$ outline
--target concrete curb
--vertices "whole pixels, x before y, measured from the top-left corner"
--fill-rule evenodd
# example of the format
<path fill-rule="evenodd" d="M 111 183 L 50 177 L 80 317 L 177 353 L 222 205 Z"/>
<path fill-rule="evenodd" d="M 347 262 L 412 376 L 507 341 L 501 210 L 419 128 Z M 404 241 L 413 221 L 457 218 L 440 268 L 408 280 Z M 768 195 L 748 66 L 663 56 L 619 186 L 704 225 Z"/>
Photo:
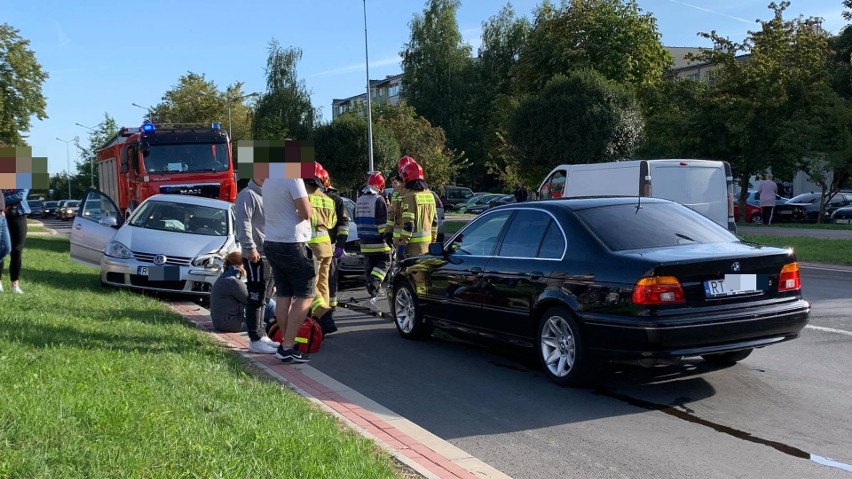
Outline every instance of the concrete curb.
<path fill-rule="evenodd" d="M 395 458 L 424 477 L 431 479 L 489 478 L 504 479 L 508 476 L 370 399 L 364 396 L 307 364 L 285 364 L 275 359 L 273 355 L 247 354 L 248 337 L 243 333 L 220 333 L 213 330 L 208 310 L 194 303 L 176 301 L 167 303 L 173 310 L 229 348 L 263 370 L 278 381 L 309 400 L 327 412 L 334 415 L 350 428 L 371 439 Z"/>

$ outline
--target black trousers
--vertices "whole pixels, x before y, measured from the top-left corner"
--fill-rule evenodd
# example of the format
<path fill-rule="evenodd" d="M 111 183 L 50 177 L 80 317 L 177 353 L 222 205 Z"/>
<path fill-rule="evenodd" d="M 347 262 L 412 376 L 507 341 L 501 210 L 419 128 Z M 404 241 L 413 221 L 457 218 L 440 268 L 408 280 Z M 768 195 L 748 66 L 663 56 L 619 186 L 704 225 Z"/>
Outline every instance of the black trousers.
<path fill-rule="evenodd" d="M 377 297 L 380 287 L 386 276 L 390 265 L 390 253 L 370 253 L 364 254 L 365 260 L 365 270 L 367 290 L 371 297 Z"/>
<path fill-rule="evenodd" d="M 762 221 L 764 225 L 769 225 L 771 222 L 774 206 L 763 206 L 762 209 Z"/>
<path fill-rule="evenodd" d="M 13 282 L 19 280 L 22 267 L 22 254 L 27 234 L 27 219 L 26 215 L 21 215 L 11 216 L 7 215 L 6 217 L 10 235 L 11 243 L 10 261 L 9 268 L 10 278 Z M 2 278 L 5 267 L 5 259 L 0 259 L 0 280 Z"/>
<path fill-rule="evenodd" d="M 246 285 L 248 290 L 248 303 L 246 307 L 246 315 L 245 319 L 247 332 L 251 341 L 258 341 L 265 333 L 265 326 L 262 320 L 265 305 L 272 294 L 273 281 L 271 271 L 271 267 L 263 256 L 258 263 L 251 263 L 248 258 L 243 257 L 243 264 L 246 271 L 247 279 Z"/>

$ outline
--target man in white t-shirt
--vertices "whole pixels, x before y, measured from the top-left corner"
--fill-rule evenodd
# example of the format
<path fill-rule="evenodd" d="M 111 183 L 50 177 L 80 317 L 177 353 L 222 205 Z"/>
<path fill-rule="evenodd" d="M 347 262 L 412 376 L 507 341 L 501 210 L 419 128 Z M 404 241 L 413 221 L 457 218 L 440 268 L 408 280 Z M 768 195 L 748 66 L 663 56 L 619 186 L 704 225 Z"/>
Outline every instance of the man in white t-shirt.
<path fill-rule="evenodd" d="M 262 190 L 265 218 L 265 231 L 264 250 L 270 265 L 277 290 L 276 319 L 282 335 L 282 340 L 275 357 L 285 362 L 306 362 L 310 360 L 309 356 L 298 351 L 295 346 L 295 338 L 300 327 L 307 316 L 314 295 L 314 279 L 316 274 L 312 258 L 312 253 L 306 243 L 311 237 L 310 219 L 312 214 L 312 209 L 304 183 L 302 179 L 269 178 L 263 183 Z"/>

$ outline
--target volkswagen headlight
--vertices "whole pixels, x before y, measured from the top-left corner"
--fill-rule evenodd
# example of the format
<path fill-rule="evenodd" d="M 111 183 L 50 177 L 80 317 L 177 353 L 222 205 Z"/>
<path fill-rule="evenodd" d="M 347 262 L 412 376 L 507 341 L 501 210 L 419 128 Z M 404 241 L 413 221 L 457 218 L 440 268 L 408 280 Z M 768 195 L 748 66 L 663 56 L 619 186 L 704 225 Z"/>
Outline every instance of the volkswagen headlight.
<path fill-rule="evenodd" d="M 128 259 L 132 257 L 132 253 L 126 246 L 119 242 L 114 240 L 109 242 L 104 250 L 104 253 L 106 256 L 124 259 Z"/>
<path fill-rule="evenodd" d="M 216 270 L 222 270 L 224 263 L 224 257 L 218 252 L 214 253 L 208 253 L 199 255 L 191 261 L 192 266 L 206 268 Z"/>

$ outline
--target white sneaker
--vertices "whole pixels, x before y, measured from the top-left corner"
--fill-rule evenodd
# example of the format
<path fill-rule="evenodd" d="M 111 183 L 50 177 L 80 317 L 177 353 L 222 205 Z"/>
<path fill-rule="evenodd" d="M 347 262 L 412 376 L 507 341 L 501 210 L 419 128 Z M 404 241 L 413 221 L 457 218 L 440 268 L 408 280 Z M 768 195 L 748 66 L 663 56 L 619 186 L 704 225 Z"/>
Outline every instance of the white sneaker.
<path fill-rule="evenodd" d="M 11 291 L 18 294 L 23 294 L 23 292 L 19 286 L 15 285 L 14 284 L 11 288 Z"/>
<path fill-rule="evenodd" d="M 248 353 L 272 354 L 276 353 L 278 347 L 274 347 L 259 340 L 260 341 L 250 341 L 248 348 Z"/>
<path fill-rule="evenodd" d="M 263 335 L 265 336 L 261 337 L 260 342 L 272 346 L 272 347 L 277 348 L 281 345 L 279 344 L 281 343 L 273 341 L 270 337 Z"/>

